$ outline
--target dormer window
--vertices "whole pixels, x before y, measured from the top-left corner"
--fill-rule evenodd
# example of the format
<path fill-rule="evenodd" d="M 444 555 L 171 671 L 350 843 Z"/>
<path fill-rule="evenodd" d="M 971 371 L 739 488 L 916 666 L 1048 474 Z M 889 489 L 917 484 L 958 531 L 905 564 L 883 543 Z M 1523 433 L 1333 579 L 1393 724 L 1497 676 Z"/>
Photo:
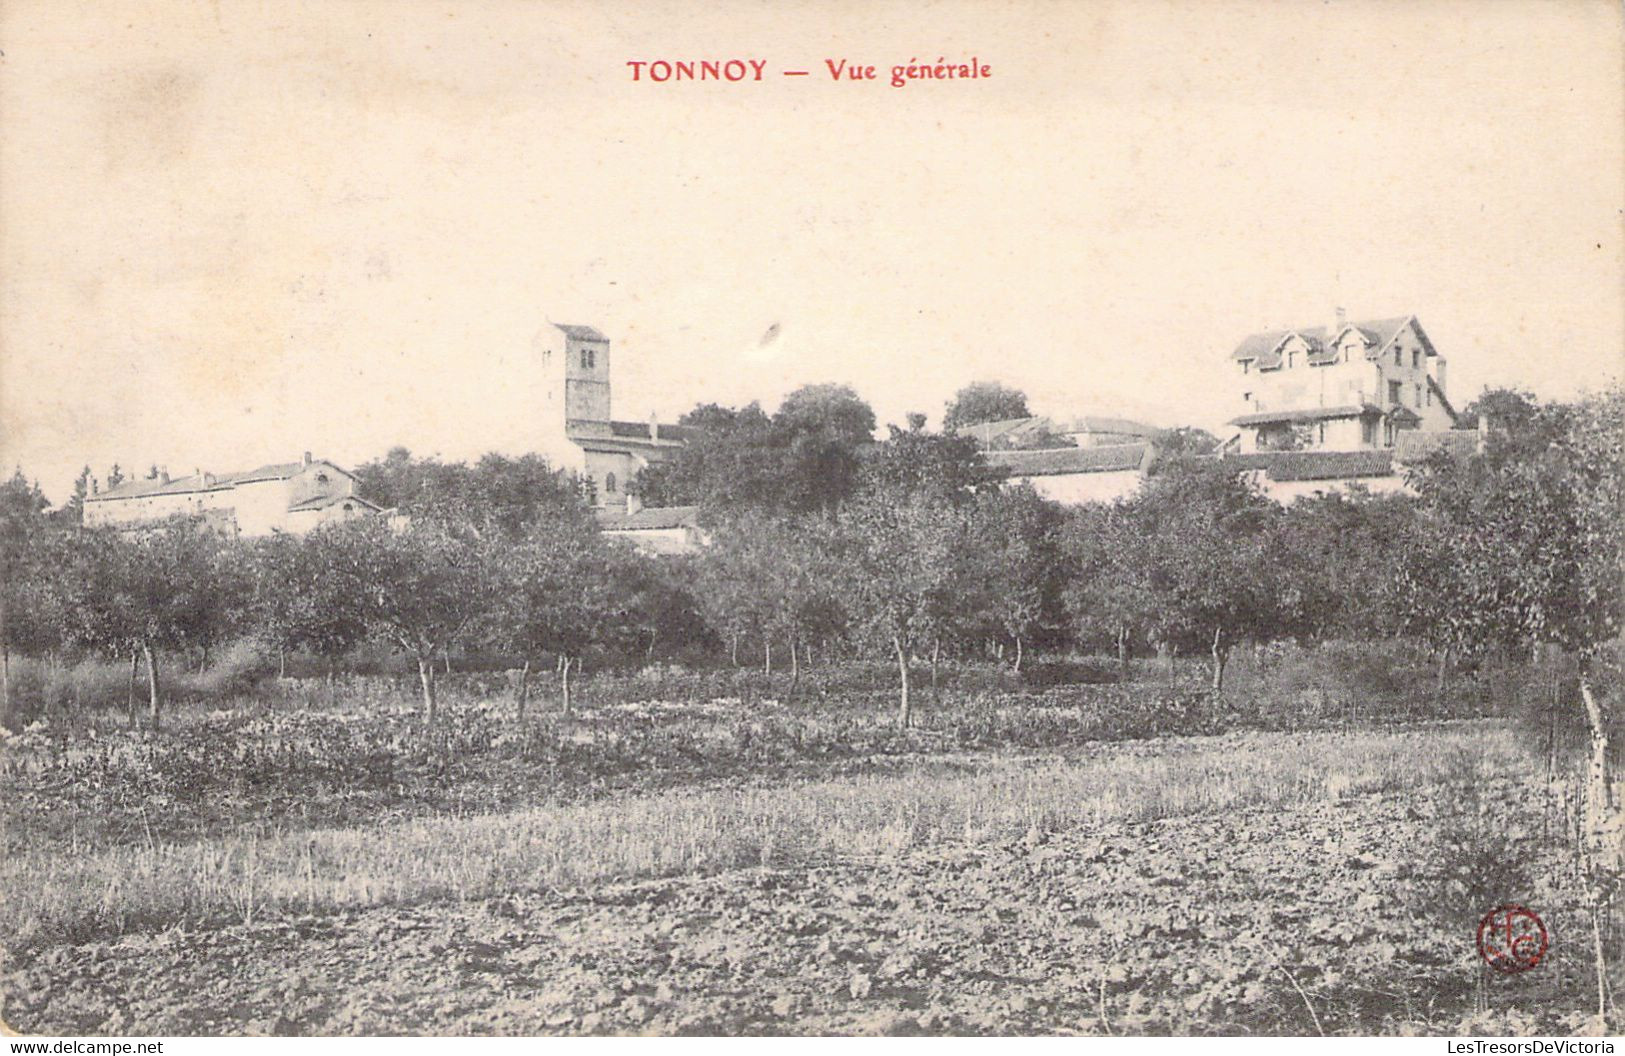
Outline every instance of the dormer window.
<path fill-rule="evenodd" d="M 320 484 L 325 484 L 329 483 L 329 475 L 324 472 L 319 472 L 316 477 L 316 481 Z"/>
<path fill-rule="evenodd" d="M 1241 364 L 1244 375 L 1249 374 L 1252 363 L 1252 360 L 1242 360 Z"/>
<path fill-rule="evenodd" d="M 1296 350 L 1288 350 L 1286 358 L 1286 365 L 1288 369 L 1295 368 Z"/>

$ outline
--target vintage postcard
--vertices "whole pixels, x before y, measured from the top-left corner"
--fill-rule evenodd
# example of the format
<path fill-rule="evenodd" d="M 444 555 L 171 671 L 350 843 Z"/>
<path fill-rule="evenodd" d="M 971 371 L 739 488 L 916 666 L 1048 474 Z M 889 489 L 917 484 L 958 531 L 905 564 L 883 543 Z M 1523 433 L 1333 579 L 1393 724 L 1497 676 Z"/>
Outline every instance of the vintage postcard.
<path fill-rule="evenodd" d="M 1625 1021 L 1625 755 L 1621 607 L 1625 448 L 1625 15 L 1613 0 L 940 0 L 677 3 L 672 0 L 4 0 L 0 14 L 0 1010 L 12 1052 L 184 1052 L 191 1037 L 977 1036 L 1133 1038 L 1324 1037 L 1552 1040 L 1541 1052 L 1609 1052 Z"/>

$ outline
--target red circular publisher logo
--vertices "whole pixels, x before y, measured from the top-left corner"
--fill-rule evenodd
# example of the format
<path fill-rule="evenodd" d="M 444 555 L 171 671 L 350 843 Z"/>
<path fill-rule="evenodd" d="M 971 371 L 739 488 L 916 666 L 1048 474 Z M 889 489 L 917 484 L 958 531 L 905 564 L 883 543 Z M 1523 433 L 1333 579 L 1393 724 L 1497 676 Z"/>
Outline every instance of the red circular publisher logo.
<path fill-rule="evenodd" d="M 1538 965 L 1546 953 L 1549 941 L 1546 929 L 1540 917 L 1528 908 L 1513 904 L 1504 904 L 1493 909 L 1482 918 L 1477 928 L 1477 948 L 1486 963 L 1497 971 L 1509 974 L 1524 972 Z"/>

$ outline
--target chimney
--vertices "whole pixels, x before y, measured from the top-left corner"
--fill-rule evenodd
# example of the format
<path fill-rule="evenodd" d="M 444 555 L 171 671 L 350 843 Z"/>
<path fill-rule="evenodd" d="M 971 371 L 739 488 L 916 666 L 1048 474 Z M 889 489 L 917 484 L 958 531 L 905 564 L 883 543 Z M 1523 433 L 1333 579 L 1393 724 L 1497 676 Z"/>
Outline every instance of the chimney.
<path fill-rule="evenodd" d="M 1346 313 L 1343 307 L 1339 306 L 1335 308 L 1334 321 L 1327 336 L 1328 343 L 1334 339 L 1344 328 L 1347 324 Z"/>
<path fill-rule="evenodd" d="M 302 466 L 309 467 L 312 463 L 312 454 L 309 450 L 303 452 L 302 461 Z"/>
<path fill-rule="evenodd" d="M 162 484 L 169 484 L 171 479 L 167 468 L 160 470 L 160 480 Z"/>
<path fill-rule="evenodd" d="M 651 411 L 649 422 L 649 434 L 652 441 L 659 439 L 658 430 L 658 413 Z"/>
<path fill-rule="evenodd" d="M 204 477 L 204 473 L 200 467 L 195 467 L 193 476 L 197 478 L 201 482 Z"/>
<path fill-rule="evenodd" d="M 1444 357 L 1436 355 L 1430 358 L 1433 366 L 1433 377 L 1441 393 L 1448 393 L 1447 384 L 1446 361 Z"/>
<path fill-rule="evenodd" d="M 89 481 L 91 490 L 91 494 L 99 494 L 99 482 L 97 478 L 91 477 Z"/>

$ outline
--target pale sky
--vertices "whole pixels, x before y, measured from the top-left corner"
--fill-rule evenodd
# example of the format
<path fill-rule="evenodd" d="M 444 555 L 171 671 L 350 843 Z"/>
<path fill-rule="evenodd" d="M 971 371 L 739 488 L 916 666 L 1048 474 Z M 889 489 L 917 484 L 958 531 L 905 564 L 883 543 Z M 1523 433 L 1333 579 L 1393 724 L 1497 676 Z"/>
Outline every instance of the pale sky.
<path fill-rule="evenodd" d="M 532 337 L 548 320 L 595 325 L 612 338 L 616 417 L 670 419 L 700 401 L 775 403 L 803 382 L 849 382 L 887 422 L 941 406 L 965 382 L 992 377 L 1025 390 L 1037 412 L 1118 414 L 1218 428 L 1236 393 L 1226 354 L 1251 330 L 1325 323 L 1340 304 L 1355 318 L 1416 314 L 1449 365 L 1449 392 L 1459 407 L 1488 385 L 1519 385 L 1558 398 L 1619 379 L 1625 348 L 1625 100 L 1620 6 L 1615 2 L 921 3 L 556 3 L 501 0 L 143 3 L 5 0 L 0 26 L 0 466 L 20 465 L 60 501 L 80 466 L 229 471 L 312 452 L 345 465 L 398 445 L 453 458 L 529 450 L 538 427 L 528 388 Z M 762 83 L 633 83 L 628 60 L 765 60 Z M 938 60 L 988 64 L 984 80 L 889 84 L 890 66 Z M 879 66 L 877 83 L 832 83 L 824 59 Z"/>

